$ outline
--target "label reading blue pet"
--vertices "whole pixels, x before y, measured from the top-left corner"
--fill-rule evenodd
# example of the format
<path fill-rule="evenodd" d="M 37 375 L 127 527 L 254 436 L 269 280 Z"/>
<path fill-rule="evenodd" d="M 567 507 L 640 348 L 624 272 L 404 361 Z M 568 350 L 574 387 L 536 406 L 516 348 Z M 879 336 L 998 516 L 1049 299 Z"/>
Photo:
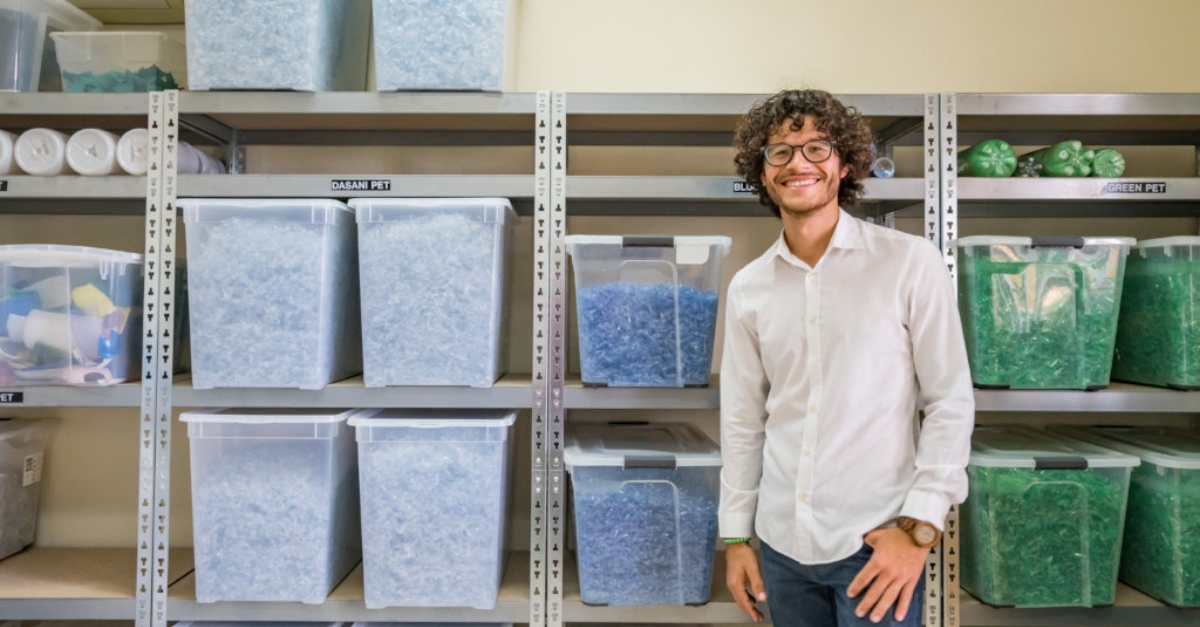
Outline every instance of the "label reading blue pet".
<path fill-rule="evenodd" d="M 1132 193 L 1137 194 L 1154 193 L 1159 194 L 1166 193 L 1167 189 L 1167 182 L 1109 182 L 1106 186 L 1106 193 Z"/>
<path fill-rule="evenodd" d="M 0 404 L 13 404 L 24 403 L 24 396 L 23 392 L 0 392 Z"/>
<path fill-rule="evenodd" d="M 755 189 L 750 184 L 745 181 L 733 181 L 733 193 L 756 193 Z"/>
<path fill-rule="evenodd" d="M 331 191 L 391 191 L 391 181 L 388 179 L 334 179 L 331 183 Z"/>

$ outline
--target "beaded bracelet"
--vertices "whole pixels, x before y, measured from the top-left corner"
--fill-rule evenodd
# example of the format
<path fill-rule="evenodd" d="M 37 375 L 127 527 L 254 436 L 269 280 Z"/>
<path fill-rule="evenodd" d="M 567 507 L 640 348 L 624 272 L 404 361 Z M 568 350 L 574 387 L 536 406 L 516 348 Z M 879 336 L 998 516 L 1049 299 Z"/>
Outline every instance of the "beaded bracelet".
<path fill-rule="evenodd" d="M 742 543 L 746 543 L 750 542 L 751 538 L 747 537 L 743 537 L 739 538 L 724 538 L 723 540 L 726 545 L 738 544 Z"/>

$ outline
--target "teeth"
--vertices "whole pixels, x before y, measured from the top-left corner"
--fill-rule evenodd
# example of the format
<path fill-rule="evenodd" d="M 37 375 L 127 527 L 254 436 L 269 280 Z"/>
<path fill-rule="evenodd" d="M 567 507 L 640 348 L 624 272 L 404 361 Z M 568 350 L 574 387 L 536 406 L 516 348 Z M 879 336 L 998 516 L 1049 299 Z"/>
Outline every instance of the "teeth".
<path fill-rule="evenodd" d="M 816 178 L 806 178 L 804 179 L 792 179 L 785 182 L 785 186 L 789 188 L 797 188 L 816 184 L 817 180 Z"/>

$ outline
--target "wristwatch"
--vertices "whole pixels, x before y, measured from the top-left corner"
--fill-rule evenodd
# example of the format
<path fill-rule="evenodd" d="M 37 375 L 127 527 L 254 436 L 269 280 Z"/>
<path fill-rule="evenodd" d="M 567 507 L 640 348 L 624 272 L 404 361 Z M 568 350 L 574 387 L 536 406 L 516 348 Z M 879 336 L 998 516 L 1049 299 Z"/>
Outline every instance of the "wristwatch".
<path fill-rule="evenodd" d="M 897 526 L 908 534 L 916 545 L 923 548 L 931 548 L 937 545 L 940 541 L 942 537 L 942 532 L 931 523 L 906 516 L 901 516 L 896 519 Z"/>

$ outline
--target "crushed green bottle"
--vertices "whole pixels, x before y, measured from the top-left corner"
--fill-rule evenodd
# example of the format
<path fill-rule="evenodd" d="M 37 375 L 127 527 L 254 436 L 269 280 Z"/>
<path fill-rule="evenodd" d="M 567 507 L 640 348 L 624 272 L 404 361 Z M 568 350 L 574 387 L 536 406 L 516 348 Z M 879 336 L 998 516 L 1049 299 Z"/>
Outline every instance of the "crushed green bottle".
<path fill-rule="evenodd" d="M 1078 140 L 1067 140 L 1046 148 L 1039 149 L 1018 157 L 1017 176 L 1028 177 L 1088 177 L 1091 173 L 1095 152 L 1085 146 Z"/>
<path fill-rule="evenodd" d="M 172 72 L 163 71 L 156 65 L 140 68 L 137 72 L 126 70 L 116 70 L 95 74 L 89 71 L 80 73 L 62 72 L 63 83 L 63 91 L 70 93 L 134 93 L 180 89 Z"/>
<path fill-rule="evenodd" d="M 957 159 L 958 176 L 983 177 L 1007 177 L 1012 176 L 1017 166 L 1017 160 L 1014 152 L 1008 143 L 1000 139 L 991 139 L 979 143 L 960 152 Z"/>
<path fill-rule="evenodd" d="M 1091 176 L 1103 178 L 1116 178 L 1122 176 L 1125 170 L 1126 165 L 1124 157 L 1119 151 L 1111 148 L 1103 148 L 1095 150 L 1092 166 Z"/>

